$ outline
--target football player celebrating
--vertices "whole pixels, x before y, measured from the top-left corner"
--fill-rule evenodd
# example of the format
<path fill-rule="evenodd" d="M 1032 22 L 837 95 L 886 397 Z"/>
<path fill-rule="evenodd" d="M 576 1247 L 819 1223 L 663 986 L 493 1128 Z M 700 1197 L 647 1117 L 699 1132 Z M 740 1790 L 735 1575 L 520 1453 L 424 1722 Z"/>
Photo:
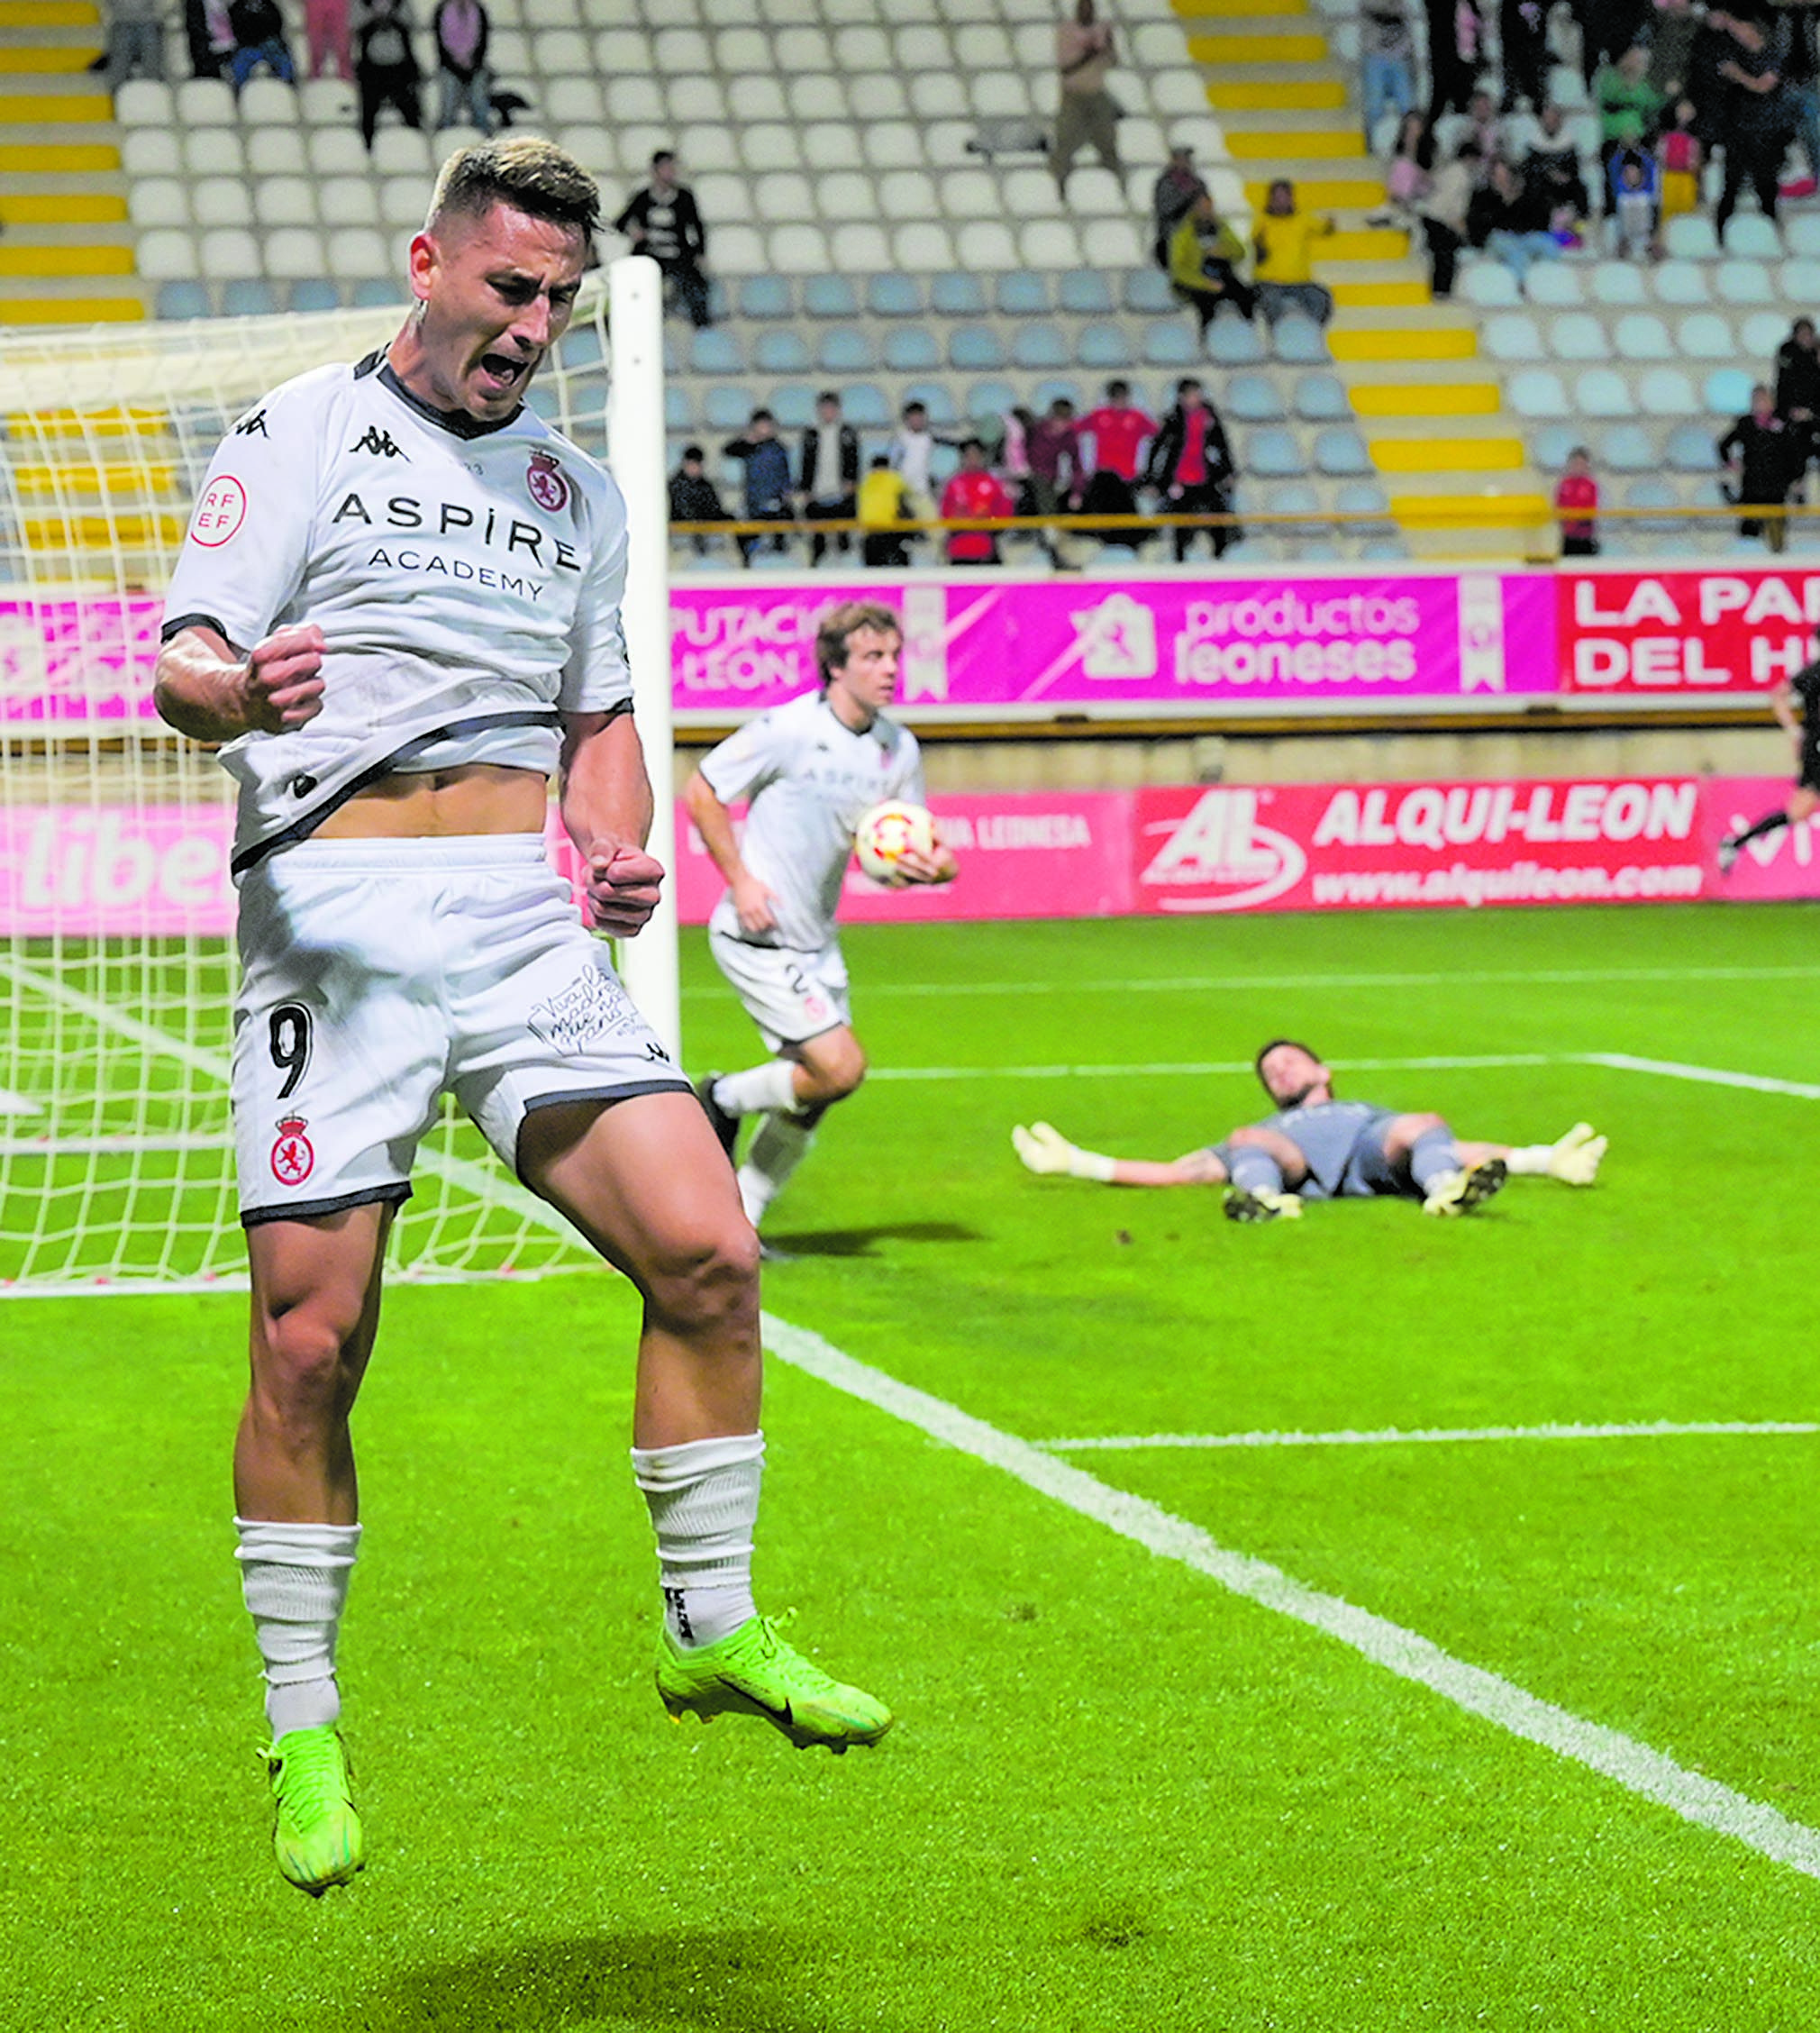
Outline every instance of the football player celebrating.
<path fill-rule="evenodd" d="M 1578 1187 L 1593 1183 L 1608 1142 L 1586 1124 L 1578 1124 L 1553 1144 L 1522 1147 L 1458 1140 L 1442 1117 L 1432 1113 L 1405 1113 L 1334 1099 L 1332 1071 L 1305 1044 L 1278 1038 L 1259 1052 L 1255 1069 L 1277 1111 L 1263 1121 L 1233 1129 L 1219 1143 L 1169 1162 L 1123 1160 L 1076 1147 L 1045 1122 L 1012 1129 L 1014 1145 L 1027 1169 L 1126 1186 L 1224 1186 L 1224 1212 L 1232 1219 L 1251 1223 L 1300 1216 L 1304 1199 L 1395 1196 L 1418 1198 L 1425 1213 L 1447 1217 L 1470 1213 L 1500 1190 L 1509 1174 L 1542 1174 Z"/>
<path fill-rule="evenodd" d="M 847 971 L 836 933 L 836 913 L 857 824 L 866 810 L 882 800 L 924 803 L 921 761 L 915 737 L 884 712 L 895 697 L 902 647 L 900 617 L 887 606 L 854 600 L 822 615 L 815 645 L 822 688 L 751 719 L 708 754 L 685 789 L 686 807 L 727 887 L 709 921 L 712 956 L 750 1014 L 772 1056 L 744 1071 L 703 1079 L 696 1089 L 728 1154 L 733 1156 L 742 1116 L 763 1117 L 737 1175 L 742 1202 L 754 1227 L 806 1155 L 824 1112 L 858 1089 L 866 1071 L 865 1054 L 851 1026 Z M 906 883 L 945 883 L 958 873 L 955 854 L 938 841 L 928 852 L 913 845 L 896 862 L 896 878 Z M 751 800 L 742 834 L 736 832 L 729 807 L 744 798 Z"/>
<path fill-rule="evenodd" d="M 388 348 L 282 385 L 234 425 L 212 462 L 169 590 L 155 697 L 168 723 L 221 752 L 241 790 L 234 851 L 242 979 L 234 1013 L 233 1109 L 252 1291 L 251 1386 L 234 1448 L 238 1558 L 265 1673 L 278 1868 L 312 1895 L 351 1880 L 364 1855 L 338 1729 L 337 1632 L 360 1537 L 350 1415 L 377 1336 L 383 1254 L 419 1142 L 450 1090 L 508 1165 L 636 1285 L 643 1299 L 632 1459 L 655 1527 L 665 1606 L 656 1682 L 669 1713 L 762 1715 L 798 1745 L 872 1743 L 891 1720 L 878 1702 L 820 1673 L 754 1613 L 750 1568 L 761 1466 L 756 1239 L 696 1101 L 629 999 L 542 848 L 551 774 L 597 930 L 632 936 L 654 910 L 664 871 L 642 846 L 652 812 L 618 619 L 627 551 L 623 501 L 607 473 L 524 406 L 530 382 L 569 324 L 599 214 L 593 179 L 550 142 L 512 136 L 452 156 L 408 256 L 414 309 Z"/>

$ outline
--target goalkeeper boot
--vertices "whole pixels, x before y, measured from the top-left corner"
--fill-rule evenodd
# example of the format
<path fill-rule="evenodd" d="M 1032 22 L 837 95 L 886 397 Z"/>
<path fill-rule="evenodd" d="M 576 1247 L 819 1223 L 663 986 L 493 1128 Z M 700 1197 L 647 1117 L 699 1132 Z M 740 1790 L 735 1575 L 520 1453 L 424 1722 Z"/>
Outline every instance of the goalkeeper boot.
<path fill-rule="evenodd" d="M 296 1729 L 284 1734 L 266 1753 L 277 1811 L 274 1847 L 278 1867 L 288 1882 L 314 1898 L 332 1886 L 349 1883 L 364 1866 L 362 1828 L 350 1799 L 345 1750 L 337 1733 L 329 1727 Z"/>
<path fill-rule="evenodd" d="M 893 1724 L 891 1713 L 869 1694 L 833 1680 L 780 1637 L 772 1620 L 759 1616 L 714 1645 L 692 1649 L 678 1648 L 666 1629 L 660 1637 L 656 1674 L 658 1691 L 673 1721 L 692 1711 L 706 1723 L 721 1713 L 752 1715 L 769 1721 L 799 1748 L 823 1744 L 839 1755 L 851 1745 L 874 1745 Z"/>
<path fill-rule="evenodd" d="M 1424 1213 L 1439 1217 L 1454 1217 L 1476 1210 L 1502 1189 L 1508 1172 L 1504 1160 L 1493 1157 L 1467 1169 L 1440 1174 L 1432 1181 L 1422 1208 Z"/>
<path fill-rule="evenodd" d="M 1224 1204 L 1225 1217 L 1234 1222 L 1255 1223 L 1300 1217 L 1304 1204 L 1298 1195 L 1232 1185 L 1228 1190 Z"/>
<path fill-rule="evenodd" d="M 738 1137 L 740 1118 L 722 1108 L 714 1099 L 714 1090 L 720 1074 L 712 1072 L 695 1083 L 694 1090 L 726 1155 L 732 1161 Z"/>

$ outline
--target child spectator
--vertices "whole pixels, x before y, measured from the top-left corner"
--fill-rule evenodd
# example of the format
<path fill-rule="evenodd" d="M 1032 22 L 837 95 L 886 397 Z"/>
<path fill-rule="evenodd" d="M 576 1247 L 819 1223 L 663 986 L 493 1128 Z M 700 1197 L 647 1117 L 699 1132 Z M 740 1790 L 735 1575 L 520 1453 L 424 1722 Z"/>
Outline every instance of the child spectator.
<path fill-rule="evenodd" d="M 411 17 L 404 0 L 369 0 L 368 11 L 356 33 L 355 69 L 359 98 L 359 124 L 367 147 L 372 148 L 379 113 L 387 104 L 396 107 L 407 128 L 422 130 L 420 94 L 421 74 L 411 40 Z"/>
<path fill-rule="evenodd" d="M 1697 112 L 1692 101 L 1683 96 L 1675 103 L 1671 124 L 1661 133 L 1656 151 L 1660 173 L 1660 209 L 1664 219 L 1692 213 L 1698 206 L 1700 178 L 1705 160 L 1705 149 L 1695 129 Z"/>
<path fill-rule="evenodd" d="M 742 519 L 747 522 L 791 523 L 789 455 L 777 434 L 774 413 L 762 408 L 752 411 L 745 433 L 730 441 L 723 449 L 726 456 L 744 462 L 745 473 Z M 750 568 L 757 552 L 768 541 L 773 552 L 781 552 L 786 547 L 781 534 L 768 539 L 751 532 L 741 534 L 738 540 L 743 563 Z"/>
<path fill-rule="evenodd" d="M 1385 114 L 1393 109 L 1401 121 L 1410 114 L 1415 104 L 1414 71 L 1415 41 L 1406 0 L 1365 0 L 1360 14 L 1361 57 L 1360 95 L 1365 144 L 1368 153 L 1375 147 L 1378 126 Z"/>
<path fill-rule="evenodd" d="M 1563 475 L 1557 486 L 1553 498 L 1561 533 L 1561 552 L 1563 557 L 1588 557 L 1599 554 L 1596 519 L 1599 500 L 1598 486 L 1591 471 L 1590 455 L 1586 447 L 1577 446 L 1569 452 Z"/>
<path fill-rule="evenodd" d="M 1659 198 L 1656 186 L 1660 171 L 1656 159 L 1640 148 L 1625 148 L 1615 155 L 1610 165 L 1612 225 L 1615 251 L 1623 259 L 1652 260 L 1661 254 Z"/>
<path fill-rule="evenodd" d="M 873 456 L 869 470 L 860 485 L 857 514 L 862 531 L 861 551 L 864 565 L 875 569 L 904 569 L 909 564 L 906 546 L 911 533 L 890 526 L 914 518 L 915 513 L 901 478 L 885 454 Z"/>
<path fill-rule="evenodd" d="M 1612 160 L 1621 149 L 1641 147 L 1654 132 L 1664 102 L 1647 77 L 1648 50 L 1641 44 L 1631 46 L 1616 62 L 1600 68 L 1593 87 L 1600 120 L 1602 167 L 1608 176 Z"/>
<path fill-rule="evenodd" d="M 968 437 L 960 445 L 960 468 L 948 480 L 940 504 L 943 520 L 1011 517 L 1015 505 L 1005 485 L 987 468 L 986 448 L 978 437 Z M 988 530 L 952 530 L 946 540 L 950 565 L 973 566 L 1000 563 L 997 532 Z"/>
<path fill-rule="evenodd" d="M 283 19 L 275 0 L 230 0 L 229 19 L 236 44 L 230 63 L 230 77 L 236 96 L 257 68 L 263 67 L 284 83 L 296 85 L 295 67 L 286 37 Z"/>
<path fill-rule="evenodd" d="M 1259 305 L 1266 319 L 1274 324 L 1288 309 L 1298 309 L 1318 324 L 1324 325 L 1332 316 L 1332 293 L 1312 278 L 1312 242 L 1334 232 L 1332 217 L 1296 211 L 1294 185 L 1289 179 L 1277 179 L 1270 184 L 1265 211 L 1254 223 L 1254 277 Z"/>
<path fill-rule="evenodd" d="M 723 522 L 730 519 L 717 489 L 704 471 L 704 448 L 693 442 L 684 447 L 678 471 L 669 480 L 669 506 L 672 524 Z M 690 544 L 696 555 L 706 555 L 715 540 L 700 530 L 690 534 Z"/>
<path fill-rule="evenodd" d="M 1427 123 L 1422 113 L 1410 112 L 1402 117 L 1393 148 L 1383 168 L 1387 203 L 1386 209 L 1372 215 L 1368 223 L 1375 226 L 1400 226 L 1413 230 L 1420 221 L 1419 204 L 1430 187 L 1429 170 L 1433 152 Z"/>
<path fill-rule="evenodd" d="M 304 14 L 309 77 L 315 78 L 330 69 L 345 83 L 353 80 L 349 0 L 305 0 Z"/>

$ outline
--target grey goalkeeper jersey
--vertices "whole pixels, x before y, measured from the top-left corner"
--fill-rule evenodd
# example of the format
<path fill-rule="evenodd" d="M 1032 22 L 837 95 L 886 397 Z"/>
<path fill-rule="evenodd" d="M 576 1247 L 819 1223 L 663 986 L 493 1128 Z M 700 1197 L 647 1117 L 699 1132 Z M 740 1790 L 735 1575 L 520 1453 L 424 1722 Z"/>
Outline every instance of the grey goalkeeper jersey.
<path fill-rule="evenodd" d="M 776 930 L 754 934 L 741 929 L 730 891 L 723 894 L 710 920 L 711 929 L 746 944 L 814 953 L 831 943 L 856 824 L 866 809 L 885 799 L 924 802 L 921 757 L 914 734 L 881 714 L 864 733 L 848 728 L 817 691 L 754 716 L 710 752 L 700 772 L 723 805 L 751 799 L 740 850 L 747 868 L 771 889 L 775 901 Z"/>
<path fill-rule="evenodd" d="M 1395 1111 L 1358 1101 L 1332 1100 L 1301 1105 L 1268 1117 L 1259 1126 L 1278 1131 L 1297 1146 L 1308 1168 L 1308 1178 L 1297 1190 L 1306 1199 L 1364 1196 L 1372 1190 L 1351 1162 L 1362 1141 L 1381 1135 L 1383 1126 L 1395 1118 Z"/>

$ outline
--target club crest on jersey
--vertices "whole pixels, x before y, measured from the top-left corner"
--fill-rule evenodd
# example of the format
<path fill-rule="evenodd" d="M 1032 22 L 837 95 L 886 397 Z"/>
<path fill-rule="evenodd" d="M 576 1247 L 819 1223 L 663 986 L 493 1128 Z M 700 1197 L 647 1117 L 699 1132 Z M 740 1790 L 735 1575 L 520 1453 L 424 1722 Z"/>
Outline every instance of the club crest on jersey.
<path fill-rule="evenodd" d="M 551 514 L 559 513 L 568 506 L 570 493 L 569 484 L 554 456 L 547 451 L 532 451 L 526 480 L 528 492 L 536 505 Z"/>
<path fill-rule="evenodd" d="M 313 1147 L 305 1133 L 306 1126 L 305 1118 L 290 1115 L 278 1122 L 277 1137 L 271 1149 L 270 1162 L 274 1177 L 283 1185 L 296 1187 L 307 1180 L 314 1169 L 314 1154 Z"/>

